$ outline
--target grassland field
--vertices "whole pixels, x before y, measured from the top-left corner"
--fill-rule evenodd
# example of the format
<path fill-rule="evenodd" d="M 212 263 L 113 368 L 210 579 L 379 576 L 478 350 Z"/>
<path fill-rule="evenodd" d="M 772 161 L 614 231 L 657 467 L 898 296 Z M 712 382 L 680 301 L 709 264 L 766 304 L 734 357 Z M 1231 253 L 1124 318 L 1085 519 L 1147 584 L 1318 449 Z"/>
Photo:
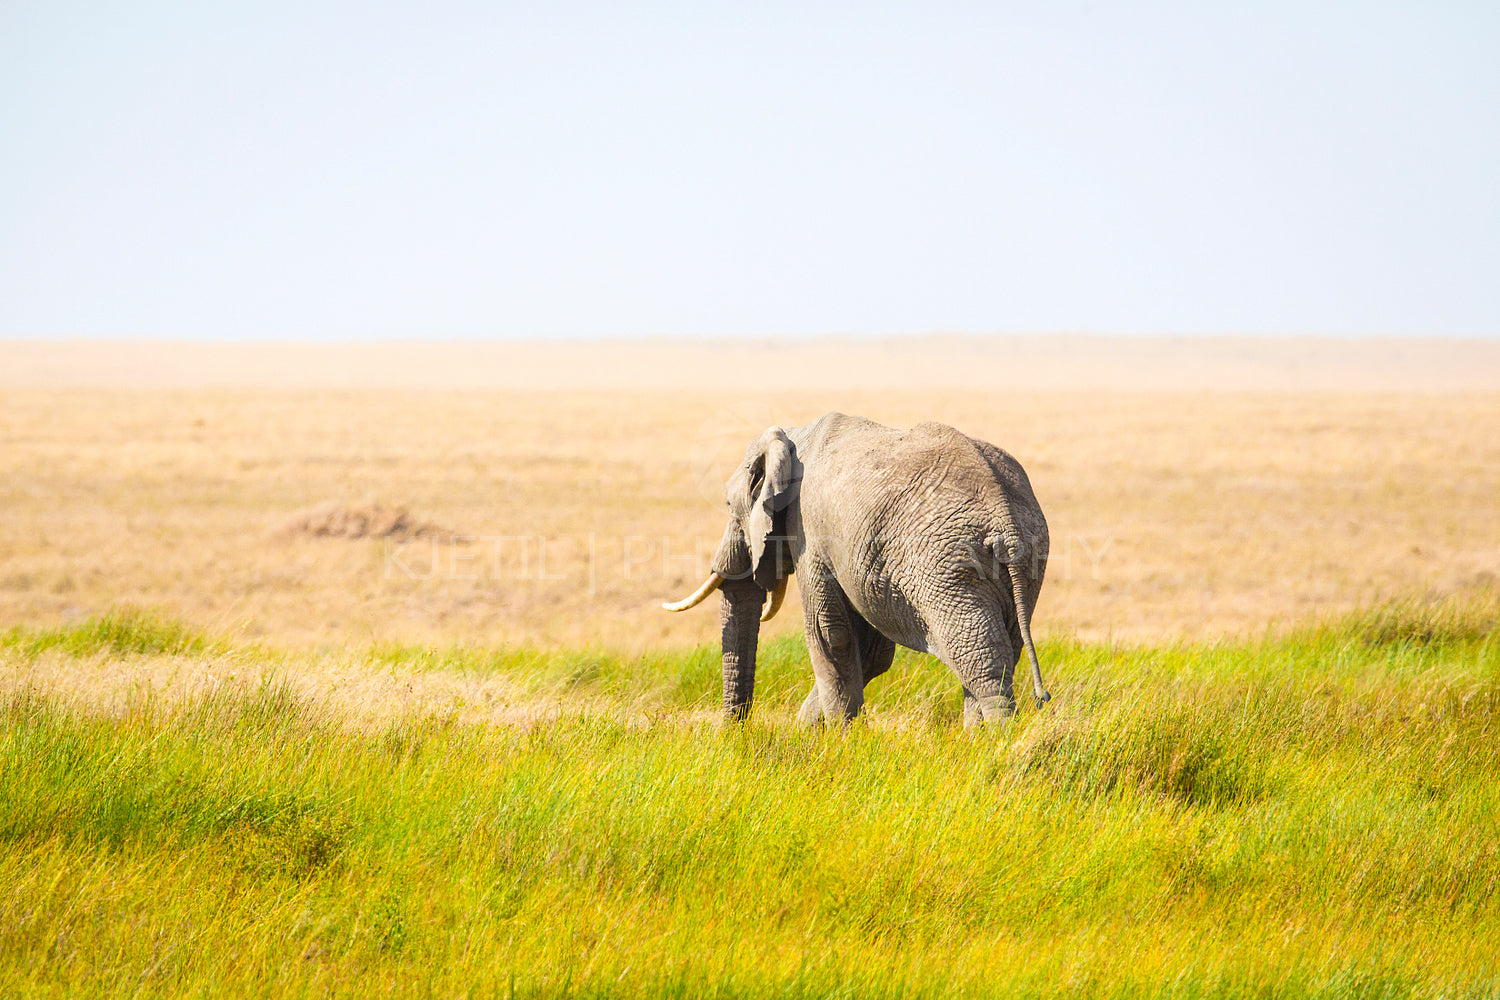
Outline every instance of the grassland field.
<path fill-rule="evenodd" d="M 1222 346 L 1173 369 L 1170 344 L 1069 382 L 1054 372 L 1021 389 L 992 375 L 904 389 L 899 371 L 947 372 L 931 344 L 882 346 L 888 362 L 721 399 L 701 387 L 713 356 L 625 358 L 569 385 L 566 359 L 455 353 L 341 368 L 310 348 L 260 355 L 0 344 L 0 996 L 679 996 L 1500 997 L 1500 374 L 1473 345 L 1336 350 L 1320 343 L 1273 345 L 1271 361 Z M 963 731 L 956 682 L 931 658 L 903 651 L 848 732 L 802 733 L 791 719 L 811 680 L 794 600 L 763 637 L 755 718 L 740 728 L 719 725 L 715 613 L 663 615 L 658 603 L 691 590 L 722 527 L 715 483 L 766 423 L 794 423 L 839 408 L 895 424 L 941 419 L 1012 450 L 1026 466 L 1052 526 L 1053 556 L 1035 623 L 1053 702 L 999 730 Z M 309 530 L 333 510 L 338 532 Z"/>

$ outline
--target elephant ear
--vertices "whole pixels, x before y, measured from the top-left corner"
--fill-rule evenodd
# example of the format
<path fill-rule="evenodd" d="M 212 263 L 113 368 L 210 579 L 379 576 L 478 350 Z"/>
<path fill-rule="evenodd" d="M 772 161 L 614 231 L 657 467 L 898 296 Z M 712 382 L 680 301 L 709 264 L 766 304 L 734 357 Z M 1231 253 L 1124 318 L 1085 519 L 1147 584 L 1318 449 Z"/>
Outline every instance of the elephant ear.
<path fill-rule="evenodd" d="M 793 500 L 800 478 L 794 446 L 781 427 L 770 427 L 757 441 L 761 453 L 755 462 L 762 472 L 758 491 L 746 517 L 745 533 L 750 550 L 753 580 L 764 589 L 771 590 L 779 579 L 787 574 L 780 565 L 784 539 L 777 538 L 777 514 L 785 510 Z"/>

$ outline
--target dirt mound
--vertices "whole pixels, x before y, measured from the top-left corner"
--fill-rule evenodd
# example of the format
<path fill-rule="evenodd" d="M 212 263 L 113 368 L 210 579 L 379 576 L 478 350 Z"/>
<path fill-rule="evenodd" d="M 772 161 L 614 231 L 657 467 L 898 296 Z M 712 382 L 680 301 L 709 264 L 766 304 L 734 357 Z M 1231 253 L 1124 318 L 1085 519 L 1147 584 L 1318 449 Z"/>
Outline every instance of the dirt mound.
<path fill-rule="evenodd" d="M 388 539 L 403 541 L 427 538 L 452 542 L 459 538 L 457 533 L 416 518 L 405 506 L 386 506 L 375 503 L 351 505 L 340 502 L 329 502 L 297 512 L 289 517 L 280 529 L 287 536 L 304 535 L 308 536 L 350 539 Z"/>

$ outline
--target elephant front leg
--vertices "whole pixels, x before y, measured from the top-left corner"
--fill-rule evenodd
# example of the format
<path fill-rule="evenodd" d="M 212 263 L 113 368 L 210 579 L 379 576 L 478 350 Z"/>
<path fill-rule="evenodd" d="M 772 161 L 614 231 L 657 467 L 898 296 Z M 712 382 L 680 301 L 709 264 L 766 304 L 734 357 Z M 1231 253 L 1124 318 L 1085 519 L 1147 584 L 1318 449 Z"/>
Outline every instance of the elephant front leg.
<path fill-rule="evenodd" d="M 815 682 L 813 687 L 797 713 L 797 723 L 803 727 L 810 729 L 818 726 L 822 720 L 822 706 L 820 692 Z"/>
<path fill-rule="evenodd" d="M 808 649 L 817 685 L 799 713 L 799 720 L 812 725 L 811 708 L 815 695 L 822 718 L 832 721 L 847 722 L 859 714 L 864 702 L 864 684 L 859 638 L 847 600 L 831 575 L 809 574 L 801 592 Z"/>
<path fill-rule="evenodd" d="M 846 609 L 858 640 L 859 663 L 863 686 L 867 687 L 872 680 L 889 669 L 894 659 L 895 643 L 886 637 L 846 605 Z M 816 682 L 799 710 L 797 717 L 799 724 L 806 728 L 813 728 L 820 724 L 823 718 L 822 705 L 819 689 Z"/>

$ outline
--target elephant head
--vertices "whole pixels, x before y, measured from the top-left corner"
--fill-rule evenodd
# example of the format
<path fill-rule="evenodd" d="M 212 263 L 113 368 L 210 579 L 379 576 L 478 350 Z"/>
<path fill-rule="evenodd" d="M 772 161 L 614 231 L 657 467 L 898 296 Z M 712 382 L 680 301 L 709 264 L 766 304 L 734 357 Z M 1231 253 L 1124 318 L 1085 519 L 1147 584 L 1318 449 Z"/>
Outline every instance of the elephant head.
<path fill-rule="evenodd" d="M 787 531 L 787 510 L 796 499 L 802 471 L 793 443 L 782 428 L 773 426 L 760 435 L 748 448 L 744 459 L 726 483 L 726 502 L 730 514 L 722 540 L 712 560 L 708 579 L 687 599 L 662 606 L 669 611 L 682 611 L 698 605 L 717 589 L 721 594 L 724 707 L 729 719 L 743 719 L 749 712 L 753 695 L 759 624 L 774 617 L 784 599 L 788 578 L 795 568 Z"/>

